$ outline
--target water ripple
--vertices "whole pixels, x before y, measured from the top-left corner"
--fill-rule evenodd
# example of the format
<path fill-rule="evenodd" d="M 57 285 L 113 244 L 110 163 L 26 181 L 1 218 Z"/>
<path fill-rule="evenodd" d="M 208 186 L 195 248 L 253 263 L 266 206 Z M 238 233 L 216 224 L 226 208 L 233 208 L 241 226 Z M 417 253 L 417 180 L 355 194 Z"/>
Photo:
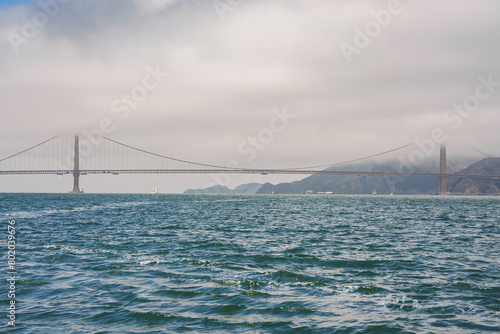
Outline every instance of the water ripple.
<path fill-rule="evenodd" d="M 500 249 L 499 236 L 500 198 L 365 196 L 316 196 L 84 195 L 80 196 L 54 195 L 1 194 L 0 202 L 9 203 L 0 214 L 3 220 L 16 219 L 18 243 L 19 331 L 25 333 L 144 333 L 185 332 L 212 333 L 457 333 L 500 332 Z M 4 281 L 3 291 L 9 290 Z"/>

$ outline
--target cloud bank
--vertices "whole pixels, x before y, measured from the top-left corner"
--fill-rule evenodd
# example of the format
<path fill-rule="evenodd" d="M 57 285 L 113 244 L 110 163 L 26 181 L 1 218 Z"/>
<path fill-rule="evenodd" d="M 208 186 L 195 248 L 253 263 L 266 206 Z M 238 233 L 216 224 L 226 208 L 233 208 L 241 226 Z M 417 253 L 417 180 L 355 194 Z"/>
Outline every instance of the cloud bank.
<path fill-rule="evenodd" d="M 57 133 L 96 128 L 104 117 L 111 119 L 116 126 L 110 137 L 173 156 L 210 163 L 224 164 L 230 160 L 245 160 L 237 150 L 239 144 L 269 124 L 275 109 L 285 108 L 297 118 L 248 164 L 254 167 L 273 167 L 311 165 L 348 159 L 393 148 L 428 136 L 435 127 L 445 128 L 452 142 L 470 143 L 485 150 L 495 150 L 500 139 L 499 124 L 500 89 L 488 98 L 455 129 L 442 116 L 474 92 L 480 76 L 500 82 L 498 31 L 500 27 L 496 14 L 500 9 L 499 1 L 400 1 L 398 10 L 383 22 L 383 14 L 391 8 L 391 1 L 356 1 L 342 2 L 322 0 L 228 1 L 200 1 L 151 0 L 99 1 L 64 1 L 49 0 L 0 9 L 0 154 L 5 156 Z M 149 68 L 157 68 L 169 75 L 143 99 L 136 87 L 142 85 Z M 113 103 L 132 93 L 136 96 L 126 118 L 113 107 Z M 359 50 L 347 59 L 341 45 L 347 44 Z M 188 186 L 201 187 L 209 176 L 200 176 Z M 171 188 L 180 192 L 182 180 Z"/>

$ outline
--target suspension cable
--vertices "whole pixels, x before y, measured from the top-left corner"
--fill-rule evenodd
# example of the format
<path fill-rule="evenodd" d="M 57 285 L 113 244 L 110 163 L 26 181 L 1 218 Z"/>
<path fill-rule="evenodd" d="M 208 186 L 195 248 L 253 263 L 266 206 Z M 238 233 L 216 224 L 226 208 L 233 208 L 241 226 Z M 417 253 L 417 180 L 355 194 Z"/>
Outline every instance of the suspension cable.
<path fill-rule="evenodd" d="M 0 160 L 0 162 L 1 162 L 19 155 L 28 151 L 35 148 L 40 146 L 58 137 L 60 135 L 57 135 L 49 139 L 31 147 L 22 151 L 7 157 Z"/>

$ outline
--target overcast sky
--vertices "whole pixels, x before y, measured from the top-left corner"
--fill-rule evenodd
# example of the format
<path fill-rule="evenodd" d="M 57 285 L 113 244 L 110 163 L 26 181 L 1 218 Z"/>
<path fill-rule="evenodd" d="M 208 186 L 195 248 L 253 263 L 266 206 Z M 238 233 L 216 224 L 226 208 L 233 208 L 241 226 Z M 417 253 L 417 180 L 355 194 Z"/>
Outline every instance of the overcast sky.
<path fill-rule="evenodd" d="M 396 6 L 390 1 L 272 0 L 115 0 L 60 1 L 46 0 L 41 2 L 3 1 L 0 8 L 0 156 L 5 157 L 57 134 L 96 129 L 103 119 L 110 119 L 114 128 L 107 135 L 112 138 L 144 149 L 179 158 L 221 165 L 233 160 L 250 167 L 276 167 L 305 166 L 345 160 L 383 151 L 429 137 L 434 128 L 443 128 L 451 142 L 468 142 L 486 151 L 498 153 L 500 116 L 500 78 L 500 1 L 426 0 L 402 1 Z M 161 192 L 181 192 L 188 188 L 199 188 L 216 181 L 210 175 L 125 176 L 83 176 L 81 185 L 89 192 L 147 192 L 152 182 L 159 182 Z M 9 177 L 1 176 L 0 191 L 68 191 L 72 181 L 68 175 L 63 182 L 53 176 Z M 273 140 L 253 157 L 238 151 L 250 136 L 255 136 L 274 122 Z M 231 188 L 243 182 L 277 182 L 296 179 L 292 177 L 231 176 Z M 486 80 L 494 83 L 480 88 L 481 100 L 467 116 L 449 110 L 456 104 L 473 103 L 480 84 Z M 293 115 L 282 124 L 273 120 L 277 110 Z M 122 97 L 134 93 L 139 97 L 145 90 L 148 95 L 127 103 Z"/>

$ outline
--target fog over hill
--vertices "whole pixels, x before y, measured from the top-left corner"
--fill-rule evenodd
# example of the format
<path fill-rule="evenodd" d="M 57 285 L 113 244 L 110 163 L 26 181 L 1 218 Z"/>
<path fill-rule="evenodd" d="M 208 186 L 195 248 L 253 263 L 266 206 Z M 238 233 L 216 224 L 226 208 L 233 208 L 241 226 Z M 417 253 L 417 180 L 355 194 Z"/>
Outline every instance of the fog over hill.
<path fill-rule="evenodd" d="M 449 183 L 451 193 L 455 194 L 474 195 L 482 194 L 493 195 L 500 195 L 500 180 L 474 179 L 462 178 L 464 179 L 455 179 L 450 182 Z M 492 175 L 500 175 L 500 158 L 489 158 L 480 161 L 463 170 L 461 173 L 467 174 Z"/>
<path fill-rule="evenodd" d="M 274 184 L 270 183 L 261 184 L 257 183 L 242 184 L 234 189 L 221 185 L 217 185 L 202 189 L 188 189 L 183 193 L 192 194 L 294 194 L 317 193 L 348 194 L 391 194 L 418 195 L 430 195 L 438 193 L 439 180 L 435 177 L 405 177 L 394 175 L 378 176 L 337 175 L 315 174 L 295 182 Z M 448 189 L 450 193 L 455 194 L 478 195 L 482 194 L 495 195 L 500 194 L 500 180 L 470 179 L 450 178 L 448 182 Z M 490 175 L 500 175 L 500 158 L 486 158 L 474 163 L 469 160 L 452 159 L 447 167 L 447 172 L 452 173 Z M 393 164 L 371 164 L 365 163 L 342 167 L 329 168 L 325 170 L 362 171 L 383 171 L 398 172 L 398 167 Z M 437 164 L 433 162 L 429 162 L 411 171 L 418 173 L 435 173 L 439 171 Z"/>
<path fill-rule="evenodd" d="M 189 189 L 184 192 L 186 194 L 256 194 L 263 185 L 259 183 L 250 183 L 248 184 L 243 184 L 238 186 L 234 189 L 231 189 L 226 186 L 216 185 L 202 189 Z"/>
<path fill-rule="evenodd" d="M 335 175 L 315 174 L 297 182 L 275 184 L 267 183 L 263 185 L 257 193 L 262 194 L 299 194 L 309 192 L 331 192 L 335 194 L 371 194 L 375 192 L 379 194 L 405 194 L 409 195 L 424 194 L 437 194 L 438 190 L 439 180 L 434 177 L 369 176 L 343 175 Z M 464 179 L 449 179 L 448 188 L 451 193 L 464 194 L 500 194 L 500 180 Z M 500 158 L 488 158 L 475 163 L 464 169 L 460 169 L 467 162 L 457 161 L 448 165 L 448 173 L 454 173 L 496 175 L 500 175 Z M 344 170 L 398 171 L 394 165 L 360 165 L 356 167 L 344 168 Z M 413 172 L 422 173 L 434 173 L 438 172 L 437 164 L 429 163 L 418 168 L 414 168 Z M 327 170 L 335 170 L 331 168 Z"/>

